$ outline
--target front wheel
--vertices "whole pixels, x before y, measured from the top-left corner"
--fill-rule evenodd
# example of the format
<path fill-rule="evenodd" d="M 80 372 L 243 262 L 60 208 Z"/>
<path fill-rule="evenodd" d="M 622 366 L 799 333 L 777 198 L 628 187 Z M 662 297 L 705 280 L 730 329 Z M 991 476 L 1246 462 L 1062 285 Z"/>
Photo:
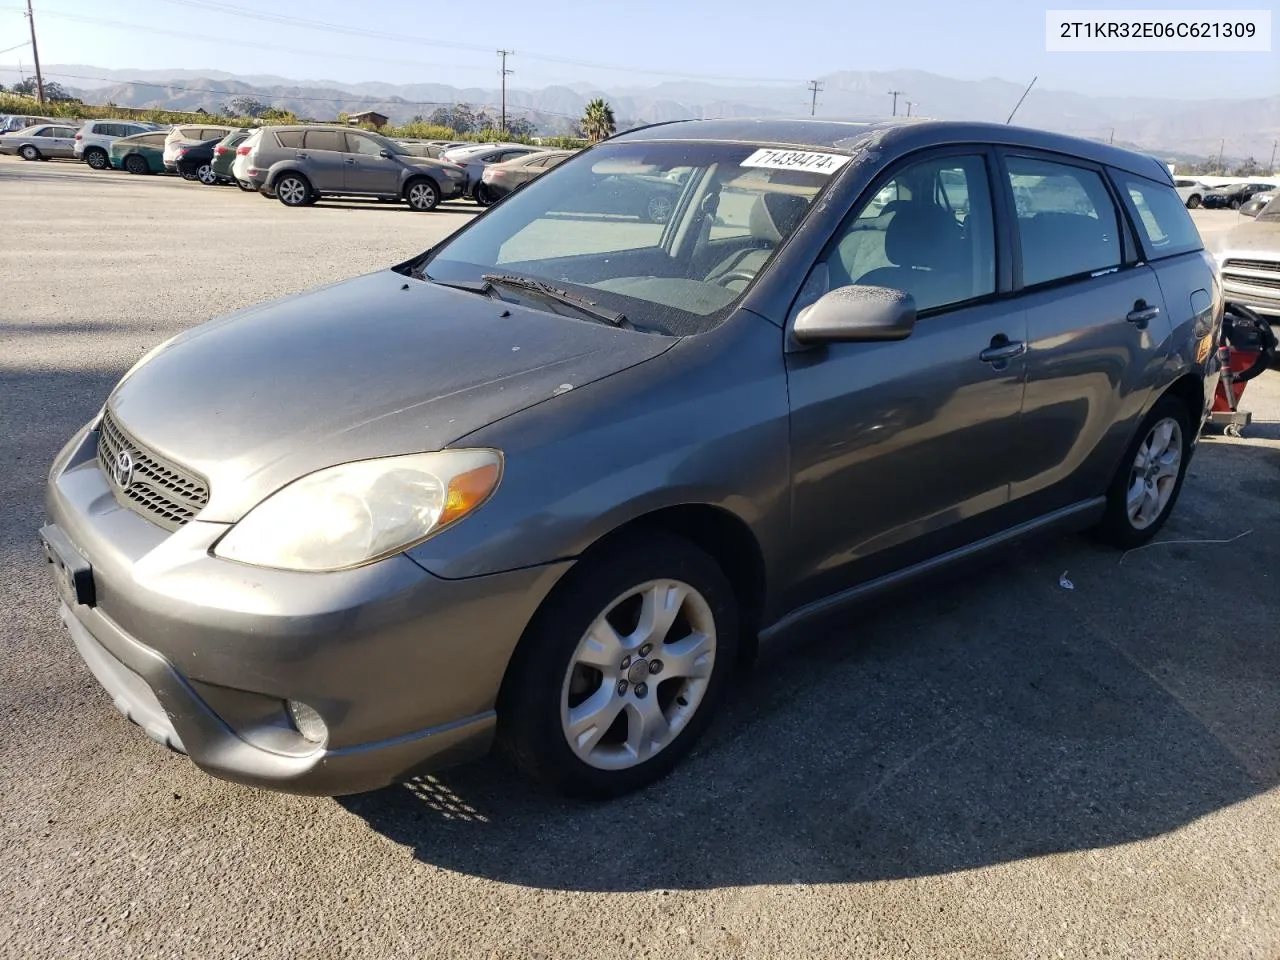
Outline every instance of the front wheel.
<path fill-rule="evenodd" d="M 1193 194 L 1187 199 L 1186 206 L 1191 209 L 1195 209 L 1201 206 L 1201 196 L 1198 194 Z"/>
<path fill-rule="evenodd" d="M 1242 205 L 1241 199 L 1234 198 L 1230 201 L 1229 205 L 1232 210 L 1239 210 Z"/>
<path fill-rule="evenodd" d="M 99 148 L 85 150 L 83 156 L 85 161 L 93 170 L 105 170 L 110 166 L 108 154 Z"/>
<path fill-rule="evenodd" d="M 487 185 L 481 183 L 476 186 L 474 193 L 474 198 L 478 205 L 482 207 L 487 207 L 491 205 L 495 202 L 492 194 Z"/>
<path fill-rule="evenodd" d="M 131 174 L 138 175 L 142 175 L 150 173 L 150 168 L 145 158 L 137 154 L 131 154 L 124 160 L 124 169 Z"/>
<path fill-rule="evenodd" d="M 286 206 L 295 207 L 306 205 L 311 193 L 310 184 L 300 176 L 295 174 L 284 174 L 276 183 L 274 187 L 275 196 Z"/>
<path fill-rule="evenodd" d="M 23 146 L 20 151 L 20 154 L 23 159 L 29 161 L 37 161 L 41 159 L 40 151 L 33 145 L 28 144 Z"/>
<path fill-rule="evenodd" d="M 1107 493 L 1105 513 L 1095 532 L 1100 540 L 1128 550 L 1149 541 L 1167 521 L 1182 487 L 1191 451 L 1191 418 L 1185 403 L 1167 394 L 1159 400 L 1145 419 L 1118 470 Z"/>
<path fill-rule="evenodd" d="M 609 544 L 585 556 L 538 612 L 508 669 L 498 707 L 499 738 L 508 753 L 526 773 L 567 795 L 603 799 L 634 791 L 666 775 L 689 751 L 712 719 L 737 656 L 738 615 L 734 593 L 725 575 L 709 555 L 684 538 L 656 532 Z"/>
<path fill-rule="evenodd" d="M 421 212 L 432 211 L 439 203 L 439 194 L 434 184 L 426 180 L 418 180 L 410 184 L 406 193 L 406 199 L 411 209 Z"/>
<path fill-rule="evenodd" d="M 236 180 L 235 183 L 242 191 L 249 192 L 257 192 L 256 188 L 251 184 L 244 181 Z"/>

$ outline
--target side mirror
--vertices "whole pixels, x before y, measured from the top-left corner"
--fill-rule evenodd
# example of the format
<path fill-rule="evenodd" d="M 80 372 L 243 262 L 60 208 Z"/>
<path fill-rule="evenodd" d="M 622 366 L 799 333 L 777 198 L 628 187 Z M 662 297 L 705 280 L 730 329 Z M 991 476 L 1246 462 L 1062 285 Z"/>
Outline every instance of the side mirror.
<path fill-rule="evenodd" d="M 830 342 L 861 342 L 903 340 L 912 333 L 916 319 L 916 305 L 912 295 L 900 290 L 875 286 L 848 285 L 831 290 L 798 314 L 793 325 L 793 337 L 802 344 L 816 344 Z"/>
<path fill-rule="evenodd" d="M 380 157 L 389 159 L 393 157 L 392 152 L 386 148 L 382 148 L 379 152 Z"/>

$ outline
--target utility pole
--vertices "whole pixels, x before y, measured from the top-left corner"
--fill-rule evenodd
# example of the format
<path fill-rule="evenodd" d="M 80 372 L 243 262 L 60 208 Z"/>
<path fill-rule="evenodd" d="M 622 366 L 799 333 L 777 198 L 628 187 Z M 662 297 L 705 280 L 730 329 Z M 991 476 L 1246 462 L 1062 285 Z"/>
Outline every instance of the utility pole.
<path fill-rule="evenodd" d="M 915 102 L 906 98 L 905 103 L 907 110 L 906 116 L 911 118 L 912 112 L 912 108 Z"/>
<path fill-rule="evenodd" d="M 1276 154 L 1278 145 L 1280 145 L 1280 140 L 1273 140 L 1273 149 L 1270 162 L 1268 168 L 1268 175 L 1274 175 L 1276 170 L 1275 163 Z"/>
<path fill-rule="evenodd" d="M 887 93 L 893 97 L 893 116 L 896 116 L 897 101 L 899 96 L 905 92 L 898 90 L 891 90 Z"/>
<path fill-rule="evenodd" d="M 32 50 L 35 63 L 35 67 L 37 87 L 37 97 L 40 104 L 44 104 L 44 92 L 42 76 L 39 59 L 31 0 L 27 0 L 27 7 L 26 16 L 29 20 Z"/>
<path fill-rule="evenodd" d="M 1223 160 L 1225 145 L 1225 138 L 1222 138 L 1220 145 L 1220 150 L 1216 168 L 1217 170 L 1222 171 L 1223 169 Z"/>
<path fill-rule="evenodd" d="M 500 69 L 502 94 L 501 92 L 501 130 L 505 133 L 507 129 L 506 116 L 506 77 L 515 71 L 506 68 L 506 59 L 509 55 L 513 55 L 515 51 L 511 50 L 501 49 L 496 52 L 502 59 L 502 64 Z"/>
<path fill-rule="evenodd" d="M 817 95 L 822 89 L 822 83 L 816 79 L 809 82 L 808 87 L 812 94 L 811 103 L 811 116 L 816 115 L 816 99 Z"/>
<path fill-rule="evenodd" d="M 1109 144 L 1114 144 L 1114 127 L 1112 127 L 1110 131 L 1109 140 L 1108 139 Z"/>

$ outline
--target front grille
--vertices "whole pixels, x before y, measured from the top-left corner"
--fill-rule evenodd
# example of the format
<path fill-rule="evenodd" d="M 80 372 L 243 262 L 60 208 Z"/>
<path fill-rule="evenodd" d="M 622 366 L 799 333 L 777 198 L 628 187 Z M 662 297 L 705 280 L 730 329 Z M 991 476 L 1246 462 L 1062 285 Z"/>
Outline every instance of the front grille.
<path fill-rule="evenodd" d="M 118 501 L 123 505 L 166 529 L 173 530 L 192 519 L 209 501 L 208 484 L 182 468 L 146 449 L 124 431 L 108 411 L 104 415 L 100 425 L 98 454 L 101 467 Z M 115 465 L 122 452 L 127 453 L 132 465 L 132 481 L 122 487 Z"/>
<path fill-rule="evenodd" d="M 1226 259 L 1223 264 L 1224 271 L 1234 268 L 1245 270 L 1254 270 L 1276 272 L 1280 273 L 1280 261 L 1272 261 L 1237 259 Z"/>
<path fill-rule="evenodd" d="M 1233 281 L 1244 285 L 1269 288 L 1280 289 L 1280 275 L 1273 277 L 1262 277 L 1255 275 L 1247 275 L 1224 271 L 1223 276 L 1224 280 Z"/>

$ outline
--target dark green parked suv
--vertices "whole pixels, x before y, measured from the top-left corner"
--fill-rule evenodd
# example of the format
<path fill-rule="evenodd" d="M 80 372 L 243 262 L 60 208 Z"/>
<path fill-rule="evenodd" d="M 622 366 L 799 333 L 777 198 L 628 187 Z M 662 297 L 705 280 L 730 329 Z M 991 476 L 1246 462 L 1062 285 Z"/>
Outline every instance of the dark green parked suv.
<path fill-rule="evenodd" d="M 237 147 L 245 141 L 254 131 L 250 129 L 241 129 L 232 132 L 219 142 L 214 149 L 214 156 L 212 167 L 218 182 L 236 182 L 231 169 L 236 156 Z"/>

